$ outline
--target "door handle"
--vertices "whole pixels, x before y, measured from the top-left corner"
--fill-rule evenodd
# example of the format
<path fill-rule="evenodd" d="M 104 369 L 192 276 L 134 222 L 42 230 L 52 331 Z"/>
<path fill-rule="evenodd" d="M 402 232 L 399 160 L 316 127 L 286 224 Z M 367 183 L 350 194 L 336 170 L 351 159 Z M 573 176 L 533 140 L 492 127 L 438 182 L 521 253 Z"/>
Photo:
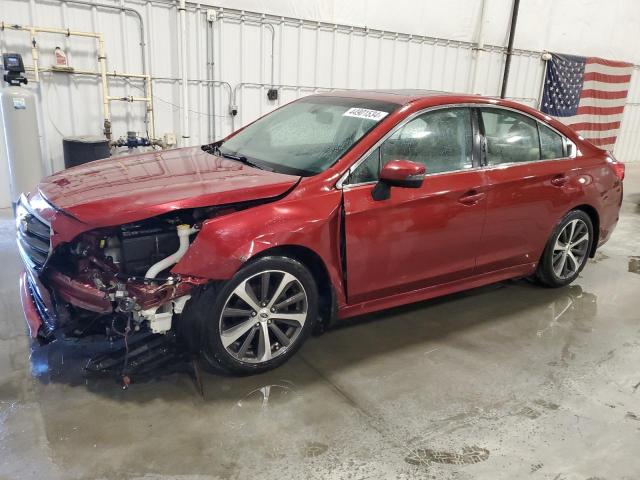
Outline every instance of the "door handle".
<path fill-rule="evenodd" d="M 551 184 L 558 187 L 561 187 L 568 183 L 569 179 L 569 177 L 563 174 L 561 174 L 556 176 L 551 180 Z"/>
<path fill-rule="evenodd" d="M 486 194 L 475 190 L 472 190 L 467 192 L 457 200 L 461 203 L 465 205 L 476 205 L 480 201 L 485 198 Z"/>

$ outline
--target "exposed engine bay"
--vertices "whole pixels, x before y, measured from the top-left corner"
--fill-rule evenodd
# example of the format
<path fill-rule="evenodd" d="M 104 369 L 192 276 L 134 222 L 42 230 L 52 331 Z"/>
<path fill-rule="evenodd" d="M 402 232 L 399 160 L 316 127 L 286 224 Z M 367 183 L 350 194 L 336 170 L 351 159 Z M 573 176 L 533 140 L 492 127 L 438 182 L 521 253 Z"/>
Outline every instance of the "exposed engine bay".
<path fill-rule="evenodd" d="M 48 326 L 50 330 L 62 330 L 66 336 L 83 336 L 100 333 L 113 337 L 121 336 L 126 331 L 149 330 L 154 333 L 166 333 L 171 329 L 173 316 L 181 313 L 193 287 L 202 284 L 204 280 L 170 274 L 171 267 L 180 260 L 197 234 L 204 219 L 230 212 L 235 209 L 206 208 L 181 211 L 137 222 L 84 233 L 70 243 L 59 246 L 49 260 L 45 274 L 55 297 L 57 324 Z"/>

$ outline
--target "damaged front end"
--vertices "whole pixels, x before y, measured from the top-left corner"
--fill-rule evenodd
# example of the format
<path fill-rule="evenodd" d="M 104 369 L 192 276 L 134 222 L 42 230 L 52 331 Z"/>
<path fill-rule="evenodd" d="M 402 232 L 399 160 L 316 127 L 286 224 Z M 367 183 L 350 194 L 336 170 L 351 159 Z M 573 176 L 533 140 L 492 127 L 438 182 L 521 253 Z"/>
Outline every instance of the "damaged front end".
<path fill-rule="evenodd" d="M 176 315 L 180 314 L 193 288 L 206 283 L 206 279 L 171 274 L 170 269 L 186 252 L 190 243 L 198 233 L 202 221 L 227 211 L 211 207 L 172 212 L 149 219 L 117 226 L 90 230 L 78 235 L 70 241 L 53 245 L 52 219 L 56 215 L 65 215 L 58 211 L 38 210 L 23 196 L 17 208 L 18 247 L 26 268 L 21 280 L 22 301 L 31 336 L 45 343 L 59 337 L 86 337 L 102 333 L 109 339 L 121 338 L 130 332 L 167 333 L 173 328 Z"/>

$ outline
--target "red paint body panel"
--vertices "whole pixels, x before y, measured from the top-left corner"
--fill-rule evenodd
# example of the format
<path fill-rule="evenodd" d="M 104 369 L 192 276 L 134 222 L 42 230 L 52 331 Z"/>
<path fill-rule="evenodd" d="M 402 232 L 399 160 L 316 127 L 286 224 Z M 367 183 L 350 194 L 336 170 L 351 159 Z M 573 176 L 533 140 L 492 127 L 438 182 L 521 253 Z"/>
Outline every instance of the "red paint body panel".
<path fill-rule="evenodd" d="M 91 229 L 136 221 L 180 209 L 229 204 L 273 197 L 283 194 L 298 182 L 299 177 L 270 172 L 249 167 L 239 162 L 215 156 L 203 151 L 200 147 L 186 148 L 99 160 L 65 170 L 46 178 L 39 186 L 39 194 L 57 209 L 66 214 L 64 220 L 57 214 L 53 226 L 57 235 L 54 239 L 54 246 L 61 241 L 68 241 L 80 233 Z"/>
<path fill-rule="evenodd" d="M 187 252 L 171 272 L 204 280 L 228 280 L 246 261 L 275 247 L 295 246 L 312 252 L 323 261 L 337 297 L 339 316 L 346 317 L 442 295 L 533 272 L 552 229 L 567 211 L 584 205 L 598 213 L 599 245 L 608 239 L 617 221 L 623 187 L 610 164 L 607 153 L 580 138 L 568 127 L 535 110 L 514 102 L 469 95 L 435 95 L 422 92 L 346 92 L 322 94 L 328 96 L 358 97 L 397 103 L 397 107 L 329 169 L 315 176 L 302 178 L 259 170 L 191 148 L 108 159 L 64 171 L 44 180 L 38 193 L 29 199 L 41 215 L 53 225 L 52 248 L 88 230 L 140 220 L 175 210 L 265 199 L 272 201 L 206 220 Z M 363 154 L 406 117 L 425 108 L 450 104 L 488 104 L 516 109 L 554 127 L 577 145 L 578 157 L 441 174 L 427 175 L 421 188 L 392 188 L 389 200 L 375 201 L 370 197 L 373 184 L 336 189 L 336 183 Z M 74 286 L 53 276 L 55 284 L 71 298 L 97 305 L 95 297 L 84 298 Z M 346 252 L 346 272 L 342 266 L 341 249 Z"/>
<path fill-rule="evenodd" d="M 600 238 L 606 238 L 612 222 L 616 222 L 622 187 L 599 157 L 543 161 L 486 170 L 488 199 L 486 225 L 483 235 L 482 247 L 478 253 L 478 273 L 485 273 L 514 265 L 535 262 L 540 258 L 546 243 L 558 221 L 571 209 L 583 205 L 594 207 L 600 214 Z M 567 177 L 563 185 L 553 185 L 553 179 Z"/>
<path fill-rule="evenodd" d="M 476 253 L 479 247 L 485 215 L 486 201 L 481 200 L 471 205 L 461 203 L 460 199 L 469 191 L 483 192 L 484 186 L 484 174 L 480 171 L 469 171 L 427 176 L 421 188 L 391 188 L 391 199 L 384 201 L 373 200 L 371 193 L 373 185 L 345 187 L 347 271 L 349 295 L 350 302 L 369 301 L 379 297 L 422 288 L 432 285 L 454 281 L 474 274 Z"/>
<path fill-rule="evenodd" d="M 42 320 L 33 300 L 30 294 L 27 276 L 27 272 L 23 272 L 20 277 L 20 287 L 19 285 L 21 302 L 31 338 L 36 338 L 39 330 L 42 325 Z"/>
<path fill-rule="evenodd" d="M 202 229 L 181 261 L 171 270 L 176 273 L 219 280 L 230 278 L 244 262 L 270 248 L 291 245 L 302 247 L 310 250 L 321 258 L 328 272 L 339 299 L 345 301 L 340 264 L 339 241 L 339 211 L 342 195 L 340 191 L 335 190 L 319 193 L 312 198 L 293 195 L 289 198 L 209 220 L 204 222 Z"/>

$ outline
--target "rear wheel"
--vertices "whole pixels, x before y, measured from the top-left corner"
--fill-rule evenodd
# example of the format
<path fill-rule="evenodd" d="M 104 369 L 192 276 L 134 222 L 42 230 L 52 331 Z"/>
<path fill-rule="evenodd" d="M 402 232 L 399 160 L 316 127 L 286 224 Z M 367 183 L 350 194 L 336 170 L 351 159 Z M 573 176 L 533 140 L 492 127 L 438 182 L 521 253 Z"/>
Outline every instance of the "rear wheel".
<path fill-rule="evenodd" d="M 537 269 L 536 275 L 539 281 L 548 287 L 562 287 L 574 281 L 586 264 L 591 250 L 593 239 L 593 225 L 589 216 L 581 210 L 575 210 L 570 212 L 559 222 L 547 244 Z"/>
<path fill-rule="evenodd" d="M 306 267 L 297 261 L 286 257 L 264 257 L 242 268 L 230 281 L 199 300 L 203 326 L 202 351 L 205 361 L 214 368 L 221 367 L 231 372 L 241 374 L 259 373 L 280 366 L 297 351 L 312 330 L 318 314 L 318 296 L 315 281 Z"/>

